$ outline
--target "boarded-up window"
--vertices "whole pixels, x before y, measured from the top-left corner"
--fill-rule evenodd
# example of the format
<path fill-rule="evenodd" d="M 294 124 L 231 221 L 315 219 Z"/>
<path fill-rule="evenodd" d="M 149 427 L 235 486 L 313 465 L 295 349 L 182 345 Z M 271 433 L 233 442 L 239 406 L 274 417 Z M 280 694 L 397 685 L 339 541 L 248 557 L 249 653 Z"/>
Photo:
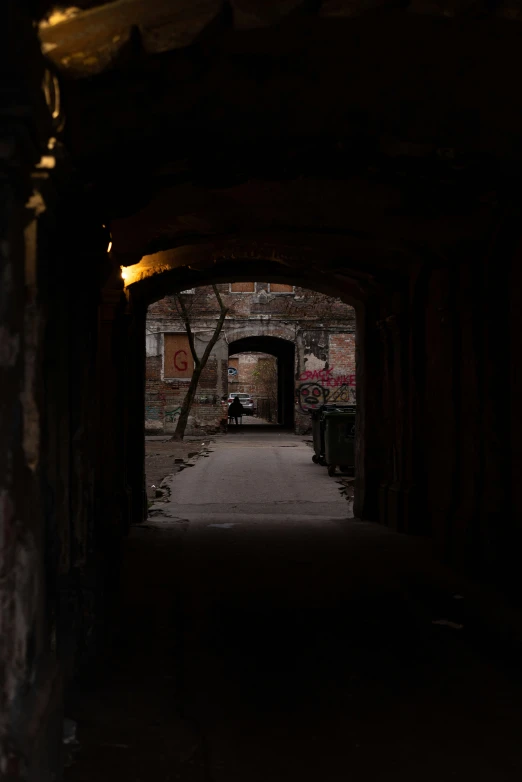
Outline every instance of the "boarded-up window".
<path fill-rule="evenodd" d="M 293 293 L 293 286 L 284 284 L 270 283 L 270 292 L 275 293 Z"/>
<path fill-rule="evenodd" d="M 238 292 L 251 293 L 255 292 L 255 282 L 244 282 L 242 283 L 232 283 L 230 287 L 231 292 Z"/>
<path fill-rule="evenodd" d="M 186 334 L 164 334 L 164 378 L 191 378 L 193 373 L 194 363 Z"/>

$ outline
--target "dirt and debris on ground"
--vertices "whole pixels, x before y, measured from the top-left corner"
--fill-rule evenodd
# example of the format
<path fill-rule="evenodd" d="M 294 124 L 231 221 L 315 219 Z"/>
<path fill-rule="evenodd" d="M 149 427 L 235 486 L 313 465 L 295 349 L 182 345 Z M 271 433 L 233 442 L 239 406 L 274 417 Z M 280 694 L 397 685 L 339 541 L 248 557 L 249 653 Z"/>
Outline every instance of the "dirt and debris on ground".
<path fill-rule="evenodd" d="M 340 475 L 335 476 L 337 481 L 340 485 L 340 489 L 341 493 L 347 501 L 353 501 L 354 497 L 354 488 L 355 478 L 352 476 Z"/>
<path fill-rule="evenodd" d="M 195 437 L 186 438 L 182 441 L 173 441 L 170 436 L 158 437 L 145 437 L 145 467 L 147 496 L 149 501 L 153 502 L 166 497 L 166 489 L 162 484 L 163 480 L 168 476 L 193 465 L 197 458 L 203 457 L 211 452 L 214 439 L 209 436 L 199 438 Z"/>
<path fill-rule="evenodd" d="M 343 473 L 338 469 L 333 479 L 339 484 L 339 489 L 342 495 L 349 503 L 353 503 L 354 497 L 355 478 L 353 474 L 349 474 Z M 302 440 L 313 450 L 313 439 L 307 439 Z M 318 467 L 326 472 L 327 468 L 324 466 L 318 465 Z"/>

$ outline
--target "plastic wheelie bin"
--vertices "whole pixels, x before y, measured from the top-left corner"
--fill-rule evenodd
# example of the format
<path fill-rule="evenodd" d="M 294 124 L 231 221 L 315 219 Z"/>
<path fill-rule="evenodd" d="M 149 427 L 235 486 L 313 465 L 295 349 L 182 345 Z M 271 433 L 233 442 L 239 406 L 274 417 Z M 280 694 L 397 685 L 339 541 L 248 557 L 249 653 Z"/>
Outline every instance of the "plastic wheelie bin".
<path fill-rule="evenodd" d="M 312 432 L 314 453 L 311 460 L 315 463 L 320 463 L 321 459 L 324 455 L 324 447 L 322 442 L 321 429 L 320 431 L 321 423 L 320 419 L 321 415 L 321 408 L 310 411 L 312 423 Z"/>
<path fill-rule="evenodd" d="M 344 472 L 355 467 L 355 437 L 356 415 L 355 407 L 346 408 L 329 411 L 325 410 L 322 415 L 324 421 L 325 461 L 328 466 L 328 475 L 333 476 L 338 466 Z"/>
<path fill-rule="evenodd" d="M 310 410 L 310 413 L 312 421 L 312 432 L 314 453 L 312 457 L 312 461 L 317 464 L 325 465 L 325 450 L 324 427 L 324 422 L 322 415 L 325 410 L 335 410 L 339 408 L 334 404 L 324 404 L 316 409 Z"/>

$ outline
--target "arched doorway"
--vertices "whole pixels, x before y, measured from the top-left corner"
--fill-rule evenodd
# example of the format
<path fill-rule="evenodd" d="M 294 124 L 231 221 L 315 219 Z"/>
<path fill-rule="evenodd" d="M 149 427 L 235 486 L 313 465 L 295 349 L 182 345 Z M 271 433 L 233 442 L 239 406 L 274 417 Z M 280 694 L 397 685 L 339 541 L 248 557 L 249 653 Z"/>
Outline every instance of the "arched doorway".
<path fill-rule="evenodd" d="M 338 298 L 354 308 L 356 315 L 356 364 L 357 404 L 356 471 L 354 512 L 358 517 L 386 522 L 385 502 L 378 495 L 379 482 L 387 488 L 390 477 L 384 483 L 381 476 L 388 471 L 389 454 L 384 444 L 391 433 L 383 426 L 376 426 L 375 422 L 382 414 L 382 390 L 383 357 L 380 335 L 373 326 L 369 330 L 365 322 L 374 320 L 381 307 L 391 306 L 388 292 L 385 297 L 377 283 L 368 284 L 361 275 L 329 275 L 312 263 L 312 258 L 329 255 L 323 244 L 313 249 L 292 247 L 293 260 L 290 264 L 290 250 L 287 246 L 284 263 L 278 258 L 282 250 L 272 243 L 256 248 L 254 257 L 245 249 L 245 256 L 230 258 L 228 243 L 211 248 L 206 245 L 177 248 L 144 256 L 140 262 L 122 269 L 130 310 L 145 330 L 145 318 L 148 305 L 176 292 L 214 283 L 252 282 L 260 279 L 314 290 Z M 136 459 L 135 470 L 129 470 L 138 478 L 144 474 L 143 429 L 143 394 L 141 389 L 136 399 L 135 412 L 132 416 Z M 289 354 L 281 358 L 286 367 L 280 393 L 285 405 L 285 421 L 294 421 L 294 398 L 291 412 L 289 387 L 294 385 Z M 145 371 L 145 356 L 136 366 L 137 375 L 135 388 L 141 388 Z M 135 352 L 144 351 L 144 332 Z M 251 332 L 236 336 L 238 340 L 255 336 Z M 366 426 L 369 409 L 373 414 L 371 427 Z M 138 509 L 144 506 L 140 500 Z"/>
<path fill-rule="evenodd" d="M 286 339 L 270 336 L 260 335 L 240 338 L 229 343 L 229 356 L 239 353 L 254 352 L 265 353 L 275 356 L 277 363 L 277 423 L 287 428 L 294 428 L 294 377 L 295 355 L 295 344 Z"/>

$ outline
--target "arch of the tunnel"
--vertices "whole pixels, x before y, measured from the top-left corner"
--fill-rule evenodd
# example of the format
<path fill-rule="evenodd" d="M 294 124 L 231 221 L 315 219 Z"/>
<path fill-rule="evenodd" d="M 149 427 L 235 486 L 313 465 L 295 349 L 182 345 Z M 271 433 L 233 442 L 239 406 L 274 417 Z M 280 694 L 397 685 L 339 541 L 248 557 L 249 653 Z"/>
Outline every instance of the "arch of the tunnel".
<path fill-rule="evenodd" d="M 133 282 L 125 288 L 131 310 L 133 305 L 140 311 L 145 312 L 149 304 L 186 289 L 214 284 L 238 282 L 254 282 L 259 280 L 295 285 L 337 298 L 353 307 L 356 315 L 356 369 L 357 411 L 355 503 L 354 508 L 357 515 L 361 515 L 367 503 L 367 497 L 373 490 L 367 486 L 366 467 L 369 459 L 366 438 L 366 427 L 367 398 L 371 391 L 368 378 L 371 371 L 375 375 L 374 368 L 368 369 L 373 362 L 366 348 L 367 326 L 370 310 L 375 314 L 375 302 L 379 300 L 383 292 L 380 288 L 332 271 L 322 270 L 319 258 L 314 269 L 300 269 L 296 266 L 284 265 L 270 257 L 253 259 L 234 259 L 229 263 L 229 258 L 220 258 L 197 267 L 185 265 L 173 267 L 168 265 L 147 276 Z M 142 344 L 145 351 L 145 332 L 143 328 Z M 145 413 L 141 409 L 137 414 L 143 417 Z M 292 416 L 294 405 L 292 399 Z"/>
<path fill-rule="evenodd" d="M 150 303 L 185 289 L 217 283 L 268 281 L 298 286 L 339 298 L 356 309 L 367 299 L 371 288 L 375 288 L 376 282 L 373 276 L 357 269 L 358 264 L 349 263 L 340 248 L 332 255 L 332 247 L 327 248 L 325 236 L 322 242 L 304 237 L 301 243 L 293 236 L 291 245 L 286 238 L 272 237 L 255 241 L 245 237 L 235 240 L 225 238 L 205 245 L 197 243 L 165 249 L 150 255 L 145 255 L 130 262 L 126 255 L 113 254 L 115 261 L 121 263 L 126 275 L 128 287 L 139 288 L 140 294 Z"/>
<path fill-rule="evenodd" d="M 277 360 L 277 410 L 278 418 L 277 422 L 287 428 L 294 428 L 294 392 L 296 359 L 295 340 L 259 333 L 239 337 L 229 342 L 229 356 L 247 352 L 262 352 L 275 356 Z M 248 330 L 256 331 L 255 326 Z M 256 329 L 263 328 L 261 324 Z M 239 329 L 240 333 L 245 329 Z"/>

